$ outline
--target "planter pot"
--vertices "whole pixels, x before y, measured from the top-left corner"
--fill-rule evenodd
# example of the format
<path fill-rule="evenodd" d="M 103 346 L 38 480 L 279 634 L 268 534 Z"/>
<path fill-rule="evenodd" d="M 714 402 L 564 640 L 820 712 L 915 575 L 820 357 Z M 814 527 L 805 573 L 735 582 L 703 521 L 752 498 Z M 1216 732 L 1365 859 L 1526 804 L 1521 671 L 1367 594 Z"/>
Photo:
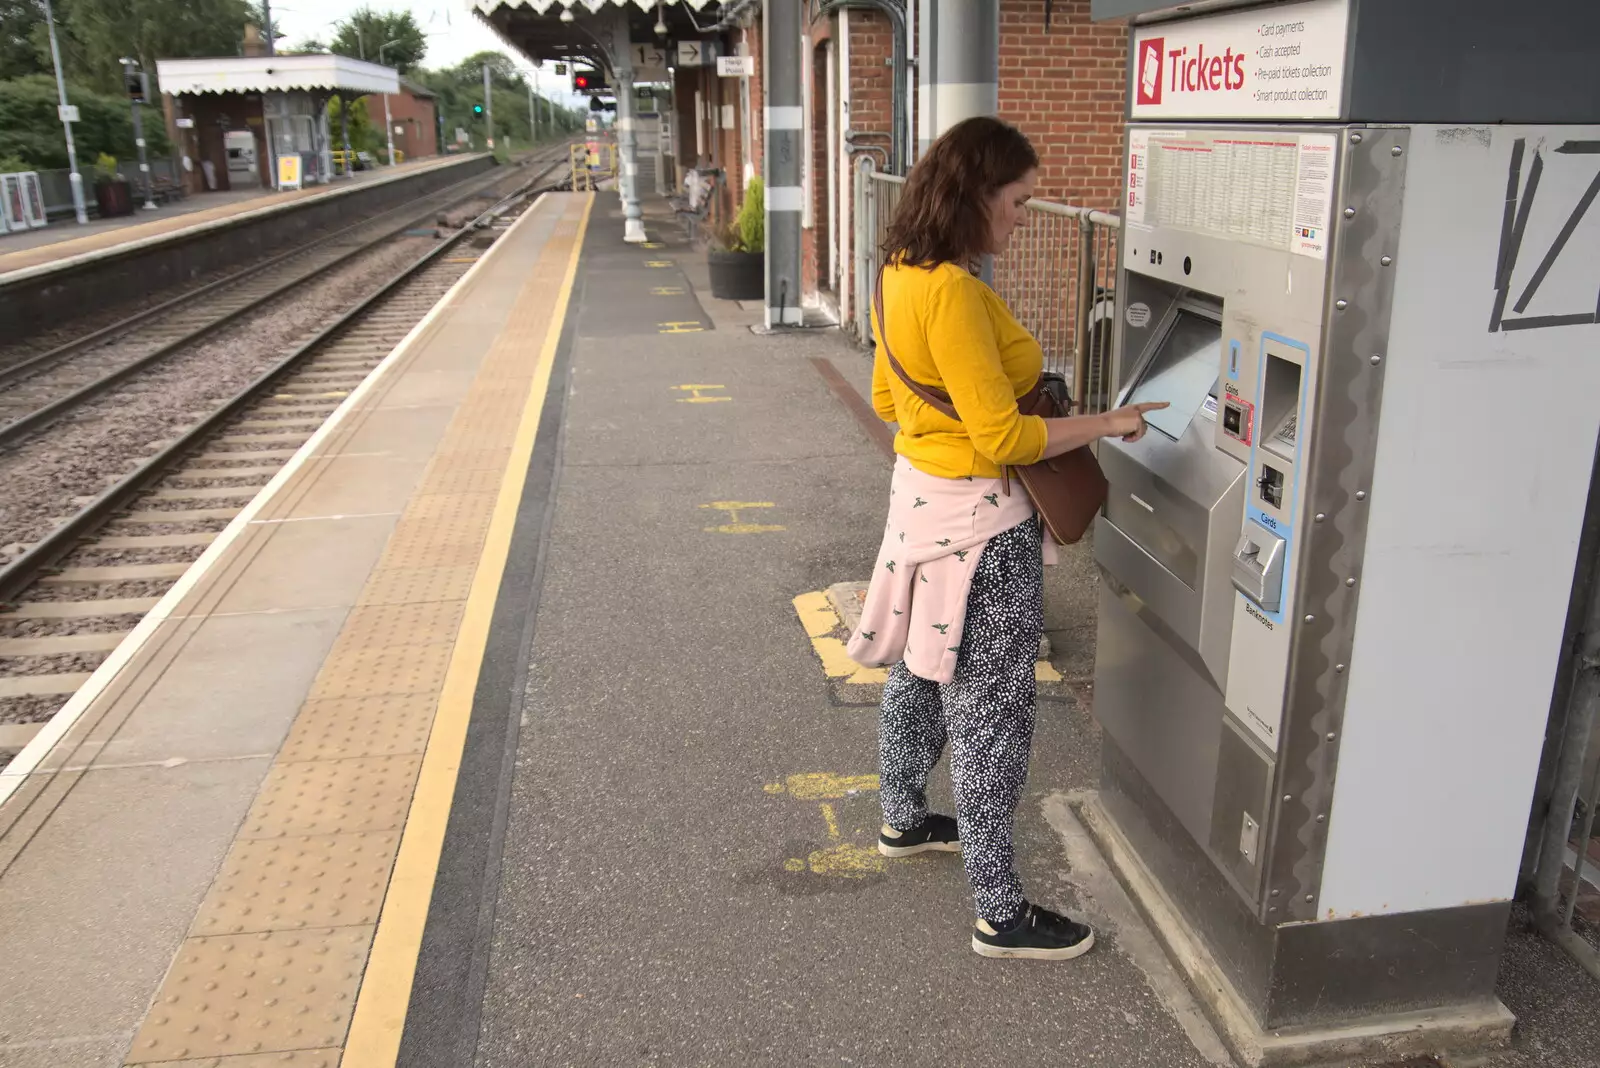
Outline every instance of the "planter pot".
<path fill-rule="evenodd" d="M 764 253 L 738 252 L 712 250 L 707 253 L 712 296 L 720 299 L 741 300 L 759 300 L 765 296 Z"/>
<path fill-rule="evenodd" d="M 95 191 L 99 216 L 103 218 L 108 218 L 132 214 L 134 209 L 130 182 L 124 181 L 98 181 L 95 186 Z"/>

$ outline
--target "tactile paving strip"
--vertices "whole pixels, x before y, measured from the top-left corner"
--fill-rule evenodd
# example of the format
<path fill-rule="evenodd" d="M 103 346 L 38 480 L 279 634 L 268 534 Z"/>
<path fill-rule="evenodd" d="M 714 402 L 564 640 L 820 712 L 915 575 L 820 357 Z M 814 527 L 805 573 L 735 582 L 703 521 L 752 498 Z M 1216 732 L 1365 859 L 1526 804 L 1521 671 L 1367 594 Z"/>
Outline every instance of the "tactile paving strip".
<path fill-rule="evenodd" d="M 201 936 L 322 927 L 376 924 L 400 835 L 395 831 L 358 834 L 307 836 L 236 841 L 191 928 L 191 935 Z"/>
<path fill-rule="evenodd" d="M 469 592 L 476 569 L 475 565 L 463 566 L 402 568 L 398 567 L 381 567 L 376 570 L 358 600 L 358 606 L 464 600 Z"/>
<path fill-rule="evenodd" d="M 297 716 L 279 759 L 283 761 L 329 760 L 354 757 L 421 754 L 426 747 L 437 705 L 436 694 L 418 694 L 308 701 Z"/>
<path fill-rule="evenodd" d="M 418 755 L 324 761 L 280 762 L 272 767 L 240 833 L 241 839 L 394 830 L 403 826 L 420 762 Z"/>
<path fill-rule="evenodd" d="M 337 1068 L 342 1052 L 339 1048 L 316 1050 L 297 1050 L 271 1053 L 221 1057 L 211 1057 L 195 1060 L 165 1062 L 160 1068 L 285 1068 Z"/>
<path fill-rule="evenodd" d="M 134 1064 L 290 1049 L 323 1049 L 342 1044 L 349 1025 L 355 994 L 375 930 L 368 926 L 190 939 L 185 942 L 126 1059 Z"/>
<path fill-rule="evenodd" d="M 388 886 L 443 684 L 537 362 L 571 242 L 544 245 L 504 328 L 480 363 L 477 379 L 435 448 L 433 459 L 323 666 L 138 1036 L 128 1064 L 257 1068 L 282 1064 L 336 1068 L 349 1032 L 354 1002 Z M 556 209 L 577 219 L 587 200 L 576 198 Z"/>
<path fill-rule="evenodd" d="M 450 642 L 425 645 L 377 646 L 355 649 L 336 649 L 330 653 L 309 694 L 312 700 L 426 693 L 436 694 L 442 687 L 453 649 Z"/>

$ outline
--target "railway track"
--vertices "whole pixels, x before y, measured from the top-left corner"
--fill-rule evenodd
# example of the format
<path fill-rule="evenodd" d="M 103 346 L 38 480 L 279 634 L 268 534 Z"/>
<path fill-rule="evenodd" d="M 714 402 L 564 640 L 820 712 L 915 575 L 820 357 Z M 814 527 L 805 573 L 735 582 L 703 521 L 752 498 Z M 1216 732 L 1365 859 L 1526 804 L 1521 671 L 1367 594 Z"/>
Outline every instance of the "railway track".
<path fill-rule="evenodd" d="M 157 450 L 0 569 L 0 767 L 53 716 L 228 523 L 493 242 L 495 229 L 555 183 L 537 184 L 555 168 L 535 164 L 538 176 L 476 217 L 228 399 Z"/>
<path fill-rule="evenodd" d="M 0 449 L 13 444 L 143 370 L 184 351 L 232 323 L 291 297 L 341 266 L 506 181 L 505 174 L 490 172 L 399 206 L 174 298 L 140 311 L 113 324 L 0 367 Z M 532 163 L 548 174 L 558 157 L 552 151 Z"/>

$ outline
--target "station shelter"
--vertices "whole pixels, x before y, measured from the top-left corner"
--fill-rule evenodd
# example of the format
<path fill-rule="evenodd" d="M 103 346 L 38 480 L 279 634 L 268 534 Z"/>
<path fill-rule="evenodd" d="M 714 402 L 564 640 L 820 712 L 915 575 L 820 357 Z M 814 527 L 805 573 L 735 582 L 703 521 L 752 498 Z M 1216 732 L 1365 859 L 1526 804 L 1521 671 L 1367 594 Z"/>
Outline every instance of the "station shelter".
<path fill-rule="evenodd" d="M 227 191 L 242 184 L 281 189 L 329 182 L 335 175 L 332 153 L 337 141 L 327 119 L 327 104 L 333 96 L 350 99 L 369 94 L 397 94 L 401 88 L 398 73 L 390 67 L 330 54 L 158 59 L 158 77 L 164 93 L 169 132 L 180 155 L 188 192 Z"/>

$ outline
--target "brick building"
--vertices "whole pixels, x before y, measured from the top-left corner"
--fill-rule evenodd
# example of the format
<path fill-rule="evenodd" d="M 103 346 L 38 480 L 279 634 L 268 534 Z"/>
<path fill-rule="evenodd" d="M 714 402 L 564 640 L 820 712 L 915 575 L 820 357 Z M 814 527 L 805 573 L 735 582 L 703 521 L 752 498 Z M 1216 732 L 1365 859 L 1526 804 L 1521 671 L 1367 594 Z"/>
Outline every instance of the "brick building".
<path fill-rule="evenodd" d="M 389 114 L 395 128 L 394 137 L 394 148 L 407 159 L 435 156 L 439 153 L 437 104 L 433 93 L 408 79 L 400 77 L 400 92 L 390 95 L 388 99 Z M 365 105 L 373 127 L 382 132 L 385 118 L 385 103 L 383 95 L 370 95 L 365 98 Z"/>

